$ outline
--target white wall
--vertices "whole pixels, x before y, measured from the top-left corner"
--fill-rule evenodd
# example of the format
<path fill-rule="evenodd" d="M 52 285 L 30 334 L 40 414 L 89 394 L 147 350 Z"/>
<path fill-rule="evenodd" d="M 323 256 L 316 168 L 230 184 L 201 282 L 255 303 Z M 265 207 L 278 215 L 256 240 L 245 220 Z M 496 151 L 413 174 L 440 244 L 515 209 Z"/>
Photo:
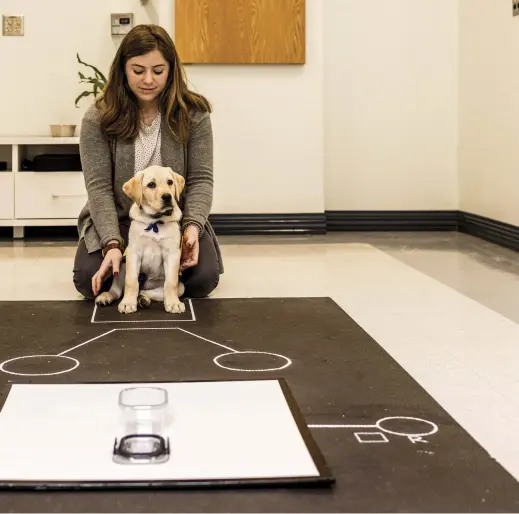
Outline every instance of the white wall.
<path fill-rule="evenodd" d="M 512 17 L 512 2 L 508 0 L 460 0 L 460 150 L 459 154 L 460 206 L 462 210 L 512 224 L 519 225 L 519 27 L 519 17 Z"/>
<path fill-rule="evenodd" d="M 450 0 L 324 0 L 324 83 L 325 105 L 325 183 L 326 207 L 330 210 L 374 210 L 457 209 L 457 83 L 458 64 L 457 53 L 457 1 Z"/>
<path fill-rule="evenodd" d="M 307 0 L 307 43 L 306 64 L 302 66 L 205 66 L 189 66 L 187 70 L 189 79 L 198 91 L 207 95 L 214 105 L 215 143 L 215 175 L 219 185 L 215 190 L 215 208 L 221 213 L 315 213 L 324 211 L 323 110 L 323 23 L 322 16 L 324 0 Z"/>
<path fill-rule="evenodd" d="M 307 64 L 303 66 L 189 66 L 187 70 L 192 87 L 208 96 L 214 105 L 215 161 L 214 213 L 278 213 L 321 212 L 326 209 L 454 209 L 458 207 L 457 170 L 458 3 L 451 0 L 424 0 L 307 0 Z M 2 62 L 0 135 L 48 134 L 49 123 L 79 123 L 88 103 L 84 101 L 77 110 L 73 101 L 83 86 L 78 84 L 75 54 L 107 71 L 117 45 L 109 30 L 109 12 L 134 12 L 136 23 L 159 22 L 173 33 L 174 0 L 151 0 L 144 8 L 138 0 L 92 0 L 82 3 L 79 17 L 74 11 L 78 3 L 67 0 L 2 0 L 0 14 L 25 14 L 26 35 L 21 38 L 0 37 L 0 55 Z M 44 22 L 44 18 L 60 18 L 59 30 Z M 479 4 L 494 4 L 496 0 L 473 0 Z"/>
<path fill-rule="evenodd" d="M 307 62 L 305 66 L 190 66 L 187 70 L 191 86 L 208 97 L 214 105 L 213 119 L 215 142 L 215 189 L 213 213 L 293 213 L 322 212 L 324 208 L 323 159 L 323 139 L 322 0 L 309 0 L 307 10 Z M 49 133 L 48 125 L 52 123 L 79 123 L 89 101 L 81 103 L 81 109 L 74 108 L 74 99 L 82 90 L 77 78 L 76 51 L 82 59 L 107 71 L 115 51 L 117 38 L 111 39 L 109 27 L 109 12 L 134 12 L 136 23 L 158 22 L 173 33 L 174 0 L 151 0 L 144 8 L 138 0 L 93 0 L 82 2 L 79 16 L 74 13 L 78 3 L 70 0 L 1 0 L 0 14 L 24 13 L 26 36 L 19 38 L 0 37 L 0 54 L 2 63 L 0 135 L 28 135 Z M 55 28 L 43 21 L 45 17 L 63 20 Z"/>
<path fill-rule="evenodd" d="M 110 12 L 134 12 L 138 22 L 156 22 L 159 16 L 149 7 L 145 9 L 138 0 L 90 0 L 86 2 L 63 0 L 1 0 L 0 5 L 0 15 L 24 14 L 25 35 L 21 37 L 2 37 L 0 31 L 0 59 L 2 63 L 0 86 L 1 109 L 0 122 L 0 136 L 21 135 L 50 135 L 49 123 L 79 123 L 89 101 L 83 101 L 79 110 L 74 105 L 75 97 L 89 85 L 78 84 L 78 71 L 92 72 L 77 63 L 76 52 L 85 61 L 97 66 L 106 74 L 117 47 L 116 40 L 110 36 Z"/>

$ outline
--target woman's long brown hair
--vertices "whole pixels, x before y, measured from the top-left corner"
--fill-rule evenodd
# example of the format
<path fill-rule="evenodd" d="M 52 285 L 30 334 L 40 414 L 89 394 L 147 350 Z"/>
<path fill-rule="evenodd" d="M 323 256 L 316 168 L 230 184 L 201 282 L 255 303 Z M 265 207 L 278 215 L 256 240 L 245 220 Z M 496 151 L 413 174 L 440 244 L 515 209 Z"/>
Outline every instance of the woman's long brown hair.
<path fill-rule="evenodd" d="M 159 50 L 169 65 L 169 73 L 166 86 L 159 98 L 159 108 L 167 120 L 174 137 L 181 142 L 186 142 L 189 136 L 190 114 L 192 110 L 211 112 L 211 105 L 203 96 L 188 89 L 185 73 L 173 41 L 169 35 L 161 26 L 152 25 L 137 25 L 124 37 L 113 61 L 105 88 L 101 97 L 97 99 L 96 104 L 101 113 L 101 131 L 110 138 L 116 137 L 126 140 L 132 140 L 138 134 L 140 123 L 139 108 L 135 96 L 131 91 L 127 83 L 125 68 L 127 60 L 133 57 L 143 55 L 154 50 Z"/>

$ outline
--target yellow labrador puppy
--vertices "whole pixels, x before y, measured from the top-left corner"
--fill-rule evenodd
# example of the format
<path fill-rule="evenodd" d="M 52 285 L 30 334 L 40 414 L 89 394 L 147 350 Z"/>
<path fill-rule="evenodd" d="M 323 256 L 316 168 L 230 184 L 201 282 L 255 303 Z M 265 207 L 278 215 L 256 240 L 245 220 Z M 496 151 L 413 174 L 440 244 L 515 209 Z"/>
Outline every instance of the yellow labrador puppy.
<path fill-rule="evenodd" d="M 179 280 L 179 273 L 181 254 L 181 237 L 180 222 L 182 214 L 178 204 L 179 198 L 185 184 L 184 178 L 168 167 L 152 166 L 138 173 L 123 185 L 123 192 L 134 201 L 129 214 L 132 220 L 129 232 L 125 263 L 121 266 L 119 275 L 114 278 L 110 290 L 99 295 L 95 302 L 100 305 L 107 305 L 120 298 L 124 289 L 124 295 L 118 307 L 119 312 L 126 314 L 136 312 L 138 307 L 148 307 L 152 301 L 163 301 L 166 312 L 179 313 L 185 312 L 185 306 L 178 298 L 184 294 L 184 286 Z M 146 282 L 139 293 L 139 276 L 142 272 L 146 277 Z"/>

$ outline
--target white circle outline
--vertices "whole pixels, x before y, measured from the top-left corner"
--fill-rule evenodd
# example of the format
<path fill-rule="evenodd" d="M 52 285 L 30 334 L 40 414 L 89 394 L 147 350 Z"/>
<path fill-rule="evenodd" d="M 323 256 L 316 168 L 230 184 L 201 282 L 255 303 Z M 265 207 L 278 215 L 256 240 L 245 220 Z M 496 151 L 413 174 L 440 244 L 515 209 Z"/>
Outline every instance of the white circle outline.
<path fill-rule="evenodd" d="M 0 364 L 0 370 L 4 372 L 12 375 L 23 376 L 48 376 L 61 374 L 69 372 L 74 370 L 79 366 L 79 362 L 77 359 L 64 355 L 32 355 L 17 357 L 5 361 Z M 35 357 L 39 358 L 44 357 L 57 357 L 74 361 L 75 365 L 69 369 L 63 371 L 59 371 L 51 373 L 19 373 L 6 370 L 4 367 L 7 364 L 14 361 L 31 358 L 35 358 Z"/>
<path fill-rule="evenodd" d="M 219 355 L 212 360 L 220 368 L 232 371 L 245 372 L 258 372 L 277 371 L 286 368 L 292 364 L 291 360 L 285 356 L 269 352 L 257 351 L 234 351 Z M 218 361 L 219 358 L 229 355 L 236 355 L 238 354 L 263 354 L 272 356 L 279 357 L 286 360 L 286 364 L 282 366 L 277 368 L 261 369 L 243 369 L 233 368 L 220 364 Z"/>
<path fill-rule="evenodd" d="M 378 420 L 375 425 L 378 429 L 389 434 L 406 437 L 423 437 L 431 435 L 438 431 L 438 426 L 434 423 L 430 421 L 419 418 L 402 416 L 390 416 Z M 432 430 L 428 432 L 419 433 L 415 434 L 410 434 L 402 432 L 398 432 L 387 429 L 382 427 L 381 424 L 382 423 L 389 420 L 409 420 L 422 422 L 428 424 L 432 426 Z"/>

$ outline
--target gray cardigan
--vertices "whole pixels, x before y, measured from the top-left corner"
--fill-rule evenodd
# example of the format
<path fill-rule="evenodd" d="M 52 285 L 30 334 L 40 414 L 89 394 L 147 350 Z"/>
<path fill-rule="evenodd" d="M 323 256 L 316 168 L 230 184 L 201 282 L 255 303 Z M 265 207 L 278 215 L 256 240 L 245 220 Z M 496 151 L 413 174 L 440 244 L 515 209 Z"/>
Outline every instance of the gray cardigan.
<path fill-rule="evenodd" d="M 99 250 L 110 240 L 122 241 L 118 224 L 127 220 L 132 202 L 122 191 L 122 185 L 134 175 L 134 166 L 135 154 L 133 142 L 120 140 L 110 143 L 100 131 L 99 111 L 93 104 L 84 115 L 80 133 L 80 153 L 88 200 L 78 218 L 79 238 L 83 238 L 89 253 Z M 186 179 L 185 187 L 179 203 L 183 212 L 182 227 L 192 223 L 197 225 L 210 236 L 215 246 L 220 266 L 220 273 L 223 273 L 223 263 L 219 243 L 212 227 L 208 220 L 213 198 L 213 139 L 211 122 L 209 113 L 196 113 L 193 118 L 188 144 L 184 145 L 174 139 L 164 118 L 162 122 L 161 156 L 163 165 L 170 167 Z"/>

